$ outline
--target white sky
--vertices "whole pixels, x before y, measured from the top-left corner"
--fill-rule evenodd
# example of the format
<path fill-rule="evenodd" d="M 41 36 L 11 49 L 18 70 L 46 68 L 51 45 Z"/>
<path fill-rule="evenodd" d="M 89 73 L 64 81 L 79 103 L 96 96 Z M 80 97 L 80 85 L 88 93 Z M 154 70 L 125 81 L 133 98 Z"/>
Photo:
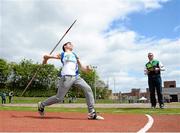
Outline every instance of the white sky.
<path fill-rule="evenodd" d="M 129 15 L 133 13 L 146 13 L 160 9 L 158 8 L 163 8 L 163 4 L 167 2 L 167 0 L 92 0 L 0 0 L 0 53 L 0 57 L 10 61 L 18 62 L 25 58 L 27 59 L 31 59 L 35 62 L 41 62 L 44 53 L 49 53 L 67 29 L 75 19 L 78 19 L 76 23 L 68 34 L 54 53 L 61 52 L 61 47 L 63 43 L 70 41 L 74 43 L 76 52 L 84 63 L 97 66 L 97 70 L 100 76 L 105 82 L 109 81 L 110 87 L 115 92 L 121 91 L 123 92 L 127 92 L 131 90 L 131 88 L 140 88 L 144 90 L 147 88 L 147 78 L 143 72 L 144 66 L 147 61 L 147 52 L 153 52 L 156 58 L 162 62 L 166 68 L 166 71 L 162 73 L 163 80 L 175 80 L 180 88 L 180 38 L 173 39 L 167 38 L 156 39 L 152 37 L 150 38 L 134 31 L 123 25 L 124 20 L 127 20 Z M 123 24 L 118 27 L 112 29 L 114 20 L 118 20 Z M 50 63 L 54 63 L 57 67 L 61 65 L 61 62 L 51 61 Z M 178 26 L 171 30 L 178 30 L 180 26 Z"/>

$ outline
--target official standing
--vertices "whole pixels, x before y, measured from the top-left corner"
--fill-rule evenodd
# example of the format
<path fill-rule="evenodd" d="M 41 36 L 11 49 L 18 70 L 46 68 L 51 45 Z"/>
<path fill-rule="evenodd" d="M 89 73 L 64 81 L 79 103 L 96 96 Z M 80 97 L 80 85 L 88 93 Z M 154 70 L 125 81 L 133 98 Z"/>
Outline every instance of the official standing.
<path fill-rule="evenodd" d="M 148 57 L 149 61 L 150 62 L 146 63 L 145 68 L 145 73 L 148 77 L 148 82 L 150 94 L 151 107 L 154 108 L 156 108 L 156 102 L 157 104 L 155 92 L 157 92 L 157 94 L 159 105 L 159 106 L 162 110 L 164 107 L 163 97 L 162 92 L 162 84 L 161 75 L 161 71 L 164 71 L 165 69 L 163 65 L 160 61 L 154 59 L 154 57 L 153 53 L 148 53 Z"/>

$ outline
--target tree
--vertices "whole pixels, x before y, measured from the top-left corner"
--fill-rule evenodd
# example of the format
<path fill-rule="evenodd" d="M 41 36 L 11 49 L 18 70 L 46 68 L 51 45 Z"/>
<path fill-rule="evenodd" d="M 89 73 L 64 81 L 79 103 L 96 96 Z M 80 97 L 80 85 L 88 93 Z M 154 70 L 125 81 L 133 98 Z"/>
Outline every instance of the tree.
<path fill-rule="evenodd" d="M 89 84 L 93 91 L 94 93 L 94 75 L 96 75 L 98 77 L 96 74 L 96 72 L 92 71 L 87 73 L 82 71 L 79 69 L 79 73 L 82 78 L 88 83 L 86 84 Z M 74 86 L 70 89 L 70 93 L 74 94 L 72 95 L 77 95 L 77 97 L 85 97 L 84 93 L 82 89 L 75 86 Z"/>
<path fill-rule="evenodd" d="M 41 64 L 35 63 L 34 64 L 32 60 L 28 60 L 24 59 L 19 62 L 21 63 L 15 63 L 13 62 L 9 63 L 2 59 L 0 59 L 0 86 L 1 90 L 14 91 L 14 95 L 20 96 L 27 85 L 29 81 L 30 81 L 34 74 L 37 70 L 37 68 L 41 67 L 41 68 L 25 93 L 25 96 L 51 96 L 55 94 L 56 94 L 57 86 L 58 69 L 57 69 L 52 65 L 48 64 L 41 66 Z M 101 95 L 102 98 L 106 98 L 108 94 L 109 90 L 105 87 L 105 83 L 101 80 L 99 78 L 96 71 L 92 71 L 88 73 L 87 73 L 80 71 L 80 76 L 89 84 L 92 89 L 93 92 L 95 92 L 95 82 L 96 84 L 96 92 L 97 96 Z M 84 93 L 83 92 L 80 88 L 76 87 L 73 86 L 70 90 L 68 94 L 74 97 L 84 97 Z M 95 81 L 96 78 L 96 83 Z"/>
<path fill-rule="evenodd" d="M 13 63 L 11 63 L 11 73 L 10 77 L 8 81 L 8 87 L 12 88 L 18 95 L 22 92 L 27 85 L 29 81 L 30 81 L 38 67 L 40 67 L 41 64 L 32 64 L 34 63 L 30 60 L 26 60 L 24 59 L 19 64 Z M 25 94 L 29 96 L 45 96 L 47 92 L 46 92 L 48 89 L 50 92 L 53 86 L 53 90 L 55 90 L 55 79 L 57 76 L 58 70 L 52 65 L 44 65 L 39 71 L 29 87 L 26 93 Z M 42 93 L 43 92 L 45 93 Z"/>
<path fill-rule="evenodd" d="M 8 78 L 10 71 L 8 63 L 3 59 L 0 59 L 0 88 L 5 88 L 6 84 L 6 82 Z"/>

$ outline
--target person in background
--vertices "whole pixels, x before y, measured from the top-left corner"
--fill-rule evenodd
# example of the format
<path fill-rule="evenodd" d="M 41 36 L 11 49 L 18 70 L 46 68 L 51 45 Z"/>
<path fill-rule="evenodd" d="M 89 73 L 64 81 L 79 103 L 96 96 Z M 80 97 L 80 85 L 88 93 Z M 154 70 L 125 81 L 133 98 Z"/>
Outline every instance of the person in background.
<path fill-rule="evenodd" d="M 11 103 L 12 102 L 13 92 L 14 91 L 10 91 L 9 94 L 9 103 Z"/>
<path fill-rule="evenodd" d="M 157 93 L 159 105 L 159 106 L 162 110 L 164 108 L 164 104 L 162 92 L 162 84 L 161 75 L 161 71 L 165 71 L 165 69 L 163 65 L 160 61 L 154 59 L 154 57 L 153 53 L 148 53 L 148 60 L 150 60 L 146 63 L 144 73 L 145 71 L 145 73 L 148 77 L 148 83 L 150 94 L 150 98 L 151 106 L 152 108 L 156 108 L 156 104 L 157 104 L 155 92 L 156 91 Z"/>
<path fill-rule="evenodd" d="M 6 93 L 2 93 L 1 96 L 2 100 L 2 104 L 6 104 Z"/>

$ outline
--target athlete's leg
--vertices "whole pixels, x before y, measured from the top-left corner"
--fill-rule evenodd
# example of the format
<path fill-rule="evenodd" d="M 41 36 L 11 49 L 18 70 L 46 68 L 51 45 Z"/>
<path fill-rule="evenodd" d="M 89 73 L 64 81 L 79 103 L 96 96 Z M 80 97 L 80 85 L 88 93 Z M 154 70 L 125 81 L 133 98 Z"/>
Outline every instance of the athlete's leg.
<path fill-rule="evenodd" d="M 60 102 L 62 100 L 63 100 L 64 97 L 72 85 L 74 81 L 73 77 L 69 76 L 65 76 L 61 78 L 60 77 L 58 88 L 57 94 L 49 98 L 43 102 L 42 103 L 43 106 L 47 106 Z"/>
<path fill-rule="evenodd" d="M 81 77 L 77 77 L 77 78 L 74 83 L 74 85 L 80 87 L 83 91 L 85 95 L 86 99 L 86 101 L 88 108 L 88 112 L 91 113 L 89 112 L 94 112 L 95 111 L 94 108 L 94 98 L 93 93 L 91 88 Z"/>

